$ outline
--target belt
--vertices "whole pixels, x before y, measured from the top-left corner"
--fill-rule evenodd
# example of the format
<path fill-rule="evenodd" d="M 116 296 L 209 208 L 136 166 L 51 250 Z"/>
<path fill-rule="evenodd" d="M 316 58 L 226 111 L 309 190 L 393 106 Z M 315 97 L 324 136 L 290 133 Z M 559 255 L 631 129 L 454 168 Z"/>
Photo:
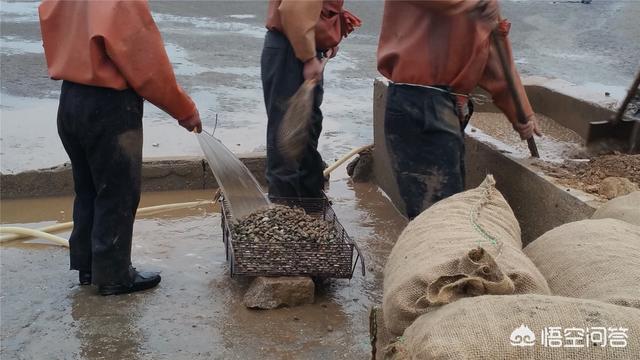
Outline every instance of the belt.
<path fill-rule="evenodd" d="M 402 83 L 397 83 L 390 81 L 392 84 L 399 85 L 403 85 L 417 87 L 426 88 L 439 91 L 445 93 L 452 95 L 459 96 L 467 98 L 469 98 L 469 94 L 464 94 L 453 92 L 442 87 L 425 85 L 416 84 Z"/>

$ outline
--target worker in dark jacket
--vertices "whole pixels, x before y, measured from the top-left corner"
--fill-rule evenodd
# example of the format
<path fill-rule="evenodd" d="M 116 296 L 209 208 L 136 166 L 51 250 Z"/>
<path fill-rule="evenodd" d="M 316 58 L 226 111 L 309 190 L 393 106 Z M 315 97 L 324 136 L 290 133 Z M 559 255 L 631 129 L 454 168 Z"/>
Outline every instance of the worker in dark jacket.
<path fill-rule="evenodd" d="M 261 73 L 265 103 L 268 117 L 267 136 L 267 168 L 266 175 L 270 197 L 305 197 L 316 198 L 322 196 L 324 180 L 323 174 L 324 164 L 317 148 L 322 126 L 322 113 L 320 109 L 323 95 L 322 76 L 324 66 L 320 59 L 324 57 L 333 57 L 342 38 L 347 36 L 356 26 L 360 26 L 360 20 L 343 9 L 343 0 L 270 0 L 268 10 L 266 25 L 267 29 L 261 61 Z M 312 122 L 308 144 L 300 161 L 294 162 L 287 159 L 280 154 L 276 146 L 276 135 L 283 118 L 288 100 L 298 89 L 303 82 L 312 79 L 318 80 L 314 95 Z"/>
<path fill-rule="evenodd" d="M 63 80 L 57 118 L 59 135 L 71 161 L 75 190 L 74 213 L 74 227 L 69 240 L 71 269 L 78 270 L 81 285 L 96 284 L 101 295 L 128 293 L 155 287 L 160 281 L 159 273 L 137 272 L 131 265 L 132 229 L 140 197 L 143 99 L 148 100 L 178 120 L 179 124 L 190 131 L 201 132 L 201 121 L 195 104 L 177 83 L 160 35 L 146 1 L 64 1 L 44 0 L 39 8 L 40 23 L 49 75 L 52 79 Z"/>
<path fill-rule="evenodd" d="M 405 204 L 405 215 L 411 220 L 432 204 L 464 189 L 464 129 L 472 110 L 467 96 L 477 85 L 492 94 L 494 104 L 503 111 L 523 140 L 540 134 L 536 119 L 514 65 L 508 40 L 509 23 L 499 19 L 498 6 L 495 0 L 390 1 L 386 0 L 377 57 L 379 72 L 391 81 L 388 90 L 384 124 L 386 140 L 399 193 Z M 528 121 L 525 125 L 518 123 L 514 104 L 496 51 L 489 37 L 494 31 L 507 48 L 512 72 Z"/>

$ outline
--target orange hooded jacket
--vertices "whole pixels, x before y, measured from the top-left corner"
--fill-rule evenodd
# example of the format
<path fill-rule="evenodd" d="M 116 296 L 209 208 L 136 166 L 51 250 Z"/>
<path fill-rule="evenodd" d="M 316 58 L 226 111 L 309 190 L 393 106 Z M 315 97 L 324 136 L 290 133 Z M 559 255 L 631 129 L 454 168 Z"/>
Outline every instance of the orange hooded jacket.
<path fill-rule="evenodd" d="M 102 0 L 98 1 L 70 1 L 44 0 L 39 7 L 40 22 L 45 54 L 50 77 L 57 80 L 66 80 L 77 83 L 120 90 L 131 88 L 141 96 L 180 121 L 186 120 L 196 112 L 195 104 L 177 83 L 173 70 L 165 50 L 161 36 L 151 14 L 147 1 Z"/>
<path fill-rule="evenodd" d="M 517 123 L 516 110 L 505 79 L 497 52 L 489 38 L 494 27 L 476 14 L 470 13 L 479 1 L 472 0 L 401 1 L 386 0 L 377 55 L 379 72 L 393 82 L 432 86 L 441 85 L 449 86 L 457 93 L 468 94 L 478 85 L 492 94 L 494 104 L 502 110 L 512 123 Z M 508 37 L 510 25 L 507 21 L 501 21 L 496 30 L 500 40 L 506 45 L 511 63 L 510 67 L 527 117 L 534 114 L 514 64 Z"/>

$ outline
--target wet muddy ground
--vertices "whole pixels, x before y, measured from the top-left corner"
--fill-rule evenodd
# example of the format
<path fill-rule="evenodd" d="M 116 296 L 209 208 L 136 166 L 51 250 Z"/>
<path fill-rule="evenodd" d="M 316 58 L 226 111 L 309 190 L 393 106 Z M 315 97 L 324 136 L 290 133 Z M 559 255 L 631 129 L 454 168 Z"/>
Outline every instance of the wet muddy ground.
<path fill-rule="evenodd" d="M 218 115 L 217 134 L 229 148 L 239 153 L 264 149 L 266 121 L 259 72 L 259 62 L 264 32 L 263 22 L 267 1 L 151 1 L 153 14 L 165 41 L 179 81 L 192 95 L 199 107 L 206 129 L 214 129 Z M 590 87 L 599 92 L 610 92 L 612 100 L 620 98 L 636 72 L 640 44 L 636 40 L 640 27 L 640 2 L 596 0 L 587 5 L 574 1 L 514 1 L 502 1 L 502 13 L 513 22 L 511 33 L 516 61 L 522 74 L 555 77 Z M 55 120 L 60 83 L 47 79 L 37 16 L 37 2 L 2 2 L 0 8 L 1 113 L 0 170 L 4 173 L 57 165 L 68 160 L 56 135 Z M 329 62 L 325 76 L 325 92 L 323 110 L 325 117 L 320 145 L 321 153 L 328 158 L 334 158 L 356 146 L 370 143 L 372 139 L 372 83 L 377 74 L 375 56 L 383 2 L 350 0 L 346 6 L 363 19 L 364 26 L 342 43 L 337 57 Z M 146 158 L 181 155 L 200 155 L 200 150 L 194 137 L 153 106 L 146 104 L 144 125 L 145 141 L 143 152 Z"/>
<path fill-rule="evenodd" d="M 163 279 L 158 288 L 143 293 L 112 297 L 96 296 L 94 288 L 77 286 L 77 272 L 68 271 L 68 249 L 46 245 L 2 246 L 1 276 L 2 358 L 29 359 L 52 358 L 79 359 L 240 359 L 270 358 L 287 359 L 366 359 L 369 353 L 368 309 L 381 301 L 382 267 L 391 247 L 405 223 L 375 186 L 368 184 L 354 184 L 341 179 L 332 181 L 329 192 L 335 211 L 348 232 L 358 243 L 365 255 L 367 275 L 355 274 L 353 280 L 334 280 L 318 286 L 315 304 L 267 311 L 247 310 L 242 303 L 242 296 L 248 284 L 247 279 L 230 279 L 220 232 L 220 215 L 217 208 L 210 207 L 146 217 L 136 221 L 133 244 L 133 262 L 138 268 L 161 271 Z M 71 198 L 2 202 L 2 222 L 41 227 L 55 221 L 67 221 L 71 205 Z M 208 198 L 213 191 L 148 194 L 143 195 L 143 206 Z"/>

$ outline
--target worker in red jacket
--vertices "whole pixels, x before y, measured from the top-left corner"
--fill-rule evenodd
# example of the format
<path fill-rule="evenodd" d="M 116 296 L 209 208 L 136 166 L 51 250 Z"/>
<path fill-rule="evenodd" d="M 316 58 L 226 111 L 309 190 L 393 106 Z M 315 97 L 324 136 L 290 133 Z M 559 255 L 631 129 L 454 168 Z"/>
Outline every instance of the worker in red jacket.
<path fill-rule="evenodd" d="M 266 175 L 270 197 L 291 197 L 314 198 L 322 197 L 324 179 L 323 175 L 324 163 L 317 149 L 323 118 L 320 108 L 323 95 L 322 75 L 324 66 L 321 61 L 321 57 L 333 57 L 342 38 L 347 36 L 355 27 L 360 26 L 360 20 L 347 11 L 343 9 L 343 0 L 269 0 L 266 24 L 268 31 L 266 35 L 261 60 L 261 74 L 264 96 L 268 119 L 267 132 L 267 166 Z M 303 82 L 312 79 L 318 80 L 314 95 L 313 111 L 308 144 L 300 161 L 294 162 L 280 154 L 276 145 L 276 136 L 286 110 L 288 100 L 298 89 Z"/>
<path fill-rule="evenodd" d="M 510 25 L 506 20 L 500 20 L 496 0 L 480 0 L 396 1 L 386 0 L 377 55 L 379 72 L 389 79 L 384 125 L 387 145 L 399 192 L 405 203 L 405 215 L 411 220 L 432 204 L 464 189 L 464 129 L 473 110 L 467 95 L 478 85 L 492 94 L 494 104 L 503 111 L 523 140 L 540 134 L 537 122 L 515 67 L 507 37 Z M 490 37 L 493 31 L 506 46 L 512 71 L 528 122 L 524 124 L 518 123 L 514 104 L 496 51 Z"/>
<path fill-rule="evenodd" d="M 131 265 L 132 228 L 140 199 L 143 99 L 150 101 L 176 119 L 180 125 L 190 131 L 200 132 L 202 126 L 196 105 L 177 83 L 160 35 L 146 1 L 67 1 L 45 0 L 39 7 L 40 23 L 49 76 L 55 80 L 63 80 L 57 118 L 59 136 L 71 160 L 75 191 L 73 219 L 74 227 L 69 240 L 71 269 L 79 271 L 80 285 L 96 284 L 101 295 L 128 293 L 155 287 L 160 281 L 159 273 L 137 272 Z"/>

